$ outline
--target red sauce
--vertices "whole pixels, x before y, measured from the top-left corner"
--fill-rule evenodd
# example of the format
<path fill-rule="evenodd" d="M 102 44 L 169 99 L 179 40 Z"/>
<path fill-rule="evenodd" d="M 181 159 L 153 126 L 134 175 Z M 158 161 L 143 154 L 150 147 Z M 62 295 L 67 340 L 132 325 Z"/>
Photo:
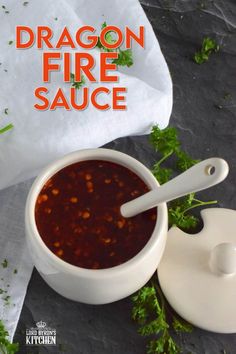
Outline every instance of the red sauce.
<path fill-rule="evenodd" d="M 155 208 L 131 218 L 123 218 L 120 212 L 120 205 L 145 193 L 150 190 L 139 177 L 128 169 L 120 165 L 106 161 L 92 160 L 75 163 L 64 168 L 55 174 L 44 186 L 37 199 L 35 211 L 36 224 L 41 237 L 49 249 L 56 255 L 68 263 L 84 268 L 97 269 L 109 268 L 124 263 L 136 255 L 145 245 L 151 236 L 156 223 L 157 212 Z"/>

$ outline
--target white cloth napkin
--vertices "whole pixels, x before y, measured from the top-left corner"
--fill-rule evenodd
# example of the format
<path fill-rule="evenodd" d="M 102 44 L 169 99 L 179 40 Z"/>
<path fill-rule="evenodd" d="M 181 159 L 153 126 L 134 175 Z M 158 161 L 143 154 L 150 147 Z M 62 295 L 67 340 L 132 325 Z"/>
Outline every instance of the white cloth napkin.
<path fill-rule="evenodd" d="M 153 124 L 158 123 L 161 128 L 167 126 L 172 106 L 172 87 L 169 72 L 154 33 L 138 1 L 130 0 L 121 3 L 119 0 L 113 0 L 111 7 L 106 0 L 61 0 L 57 1 L 51 0 L 29 1 L 25 7 L 21 1 L 7 0 L 8 15 L 4 10 L 0 11 L 1 34 L 0 45 L 0 80 L 1 84 L 0 103 L 1 114 L 5 121 L 14 123 L 14 129 L 6 133 L 0 137 L 0 189 L 24 180 L 35 175 L 46 164 L 58 157 L 71 151 L 83 148 L 98 147 L 118 137 L 148 133 Z M 124 111 L 99 111 L 91 106 L 82 111 L 58 109 L 54 111 L 37 111 L 33 106 L 37 101 L 34 95 L 34 88 L 44 85 L 42 81 L 42 50 L 38 50 L 35 46 L 25 50 L 16 50 L 15 46 L 15 26 L 21 24 L 36 29 L 36 25 L 47 25 L 53 29 L 55 39 L 59 37 L 63 27 L 67 26 L 72 34 L 82 25 L 89 24 L 100 30 L 101 24 L 105 21 L 109 24 L 113 24 L 123 29 L 127 25 L 137 33 L 140 25 L 145 25 L 145 50 L 137 45 L 133 46 L 134 65 L 129 68 L 121 69 L 119 85 L 127 87 L 127 103 L 128 109 Z M 63 82 L 62 73 L 52 73 L 51 82 L 47 86 L 50 91 L 48 98 L 52 99 L 58 87 L 62 87 L 68 97 L 71 85 Z M 95 48 L 92 52 L 98 61 L 99 50 Z M 87 85 L 92 89 L 101 84 L 99 82 Z M 99 68 L 97 64 L 93 72 L 98 77 Z M 3 108 L 8 108 L 8 115 L 4 115 Z M 105 85 L 111 88 L 114 84 L 110 83 Z M 10 46 L 9 41 L 14 41 Z"/>
<path fill-rule="evenodd" d="M 22 1 L 8 0 L 4 8 L 0 8 L 1 35 L 0 40 L 0 127 L 10 122 L 14 124 L 14 129 L 0 136 L 0 189 L 10 186 L 34 176 L 49 162 L 73 150 L 100 146 L 119 137 L 144 134 L 149 132 L 152 125 L 157 124 L 162 128 L 167 126 L 172 106 L 172 84 L 167 66 L 152 28 L 137 0 L 127 0 L 123 2 L 116 0 L 110 2 L 106 0 L 50 0 L 30 1 L 26 3 Z M 36 30 L 36 25 L 47 25 L 53 29 L 54 38 L 58 38 L 63 27 L 67 26 L 72 35 L 81 26 L 87 24 L 92 25 L 99 30 L 104 20 L 109 24 L 116 25 L 122 29 L 127 26 L 137 33 L 140 24 L 145 26 L 145 50 L 137 45 L 133 46 L 134 66 L 119 69 L 120 85 L 127 87 L 127 111 L 99 111 L 91 106 L 83 111 L 67 111 L 60 109 L 53 111 L 36 111 L 33 106 L 37 101 L 34 96 L 34 89 L 39 86 L 46 86 L 50 91 L 48 98 L 52 99 L 58 87 L 62 87 L 68 97 L 71 84 L 63 83 L 62 73 L 53 73 L 51 83 L 45 85 L 42 81 L 42 51 L 33 46 L 30 50 L 15 50 L 15 26 L 20 25 L 28 26 Z M 0 306 L 0 316 L 8 321 L 11 338 L 15 330 L 32 267 L 25 252 L 23 213 L 26 195 L 29 188 L 29 184 L 22 184 L 0 192 L 0 259 L 9 259 L 9 269 L 1 269 L 6 283 L 10 285 L 12 301 L 17 306 Z M 99 49 L 94 49 L 91 53 L 98 59 Z M 20 269 L 19 275 L 12 276 L 12 272 L 15 268 Z M 101 84 L 89 84 L 87 79 L 88 86 L 92 89 Z M 95 66 L 94 75 L 98 77 L 99 67 Z M 105 84 L 112 89 L 113 83 Z M 8 114 L 3 114 L 6 107 Z"/>
<path fill-rule="evenodd" d="M 27 250 L 24 238 L 24 207 L 28 191 L 33 181 L 28 181 L 0 191 L 0 287 L 1 291 L 0 300 L 0 318 L 4 323 L 9 332 L 11 340 L 12 339 L 17 325 L 27 288 L 33 268 L 32 261 Z"/>

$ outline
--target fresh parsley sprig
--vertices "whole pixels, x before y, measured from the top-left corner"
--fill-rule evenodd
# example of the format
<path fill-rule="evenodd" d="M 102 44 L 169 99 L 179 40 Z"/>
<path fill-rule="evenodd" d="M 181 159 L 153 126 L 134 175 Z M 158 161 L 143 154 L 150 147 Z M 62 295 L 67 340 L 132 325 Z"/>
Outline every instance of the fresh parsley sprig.
<path fill-rule="evenodd" d="M 157 126 L 153 126 L 150 136 L 150 142 L 154 148 L 162 157 L 153 165 L 152 172 L 160 184 L 166 183 L 170 179 L 173 177 L 174 170 L 168 167 L 163 167 L 163 163 L 167 161 L 172 155 L 176 160 L 176 169 L 182 173 L 200 161 L 196 159 L 192 159 L 188 154 L 181 149 L 181 146 L 176 129 L 172 127 L 168 127 L 162 130 Z M 188 212 L 196 207 L 208 205 L 217 203 L 217 201 L 201 201 L 195 198 L 195 194 L 192 193 L 187 196 L 176 200 L 169 203 L 168 211 L 169 227 L 174 225 L 186 231 L 194 228 L 198 225 L 199 219 Z"/>
<path fill-rule="evenodd" d="M 194 61 L 198 64 L 201 64 L 209 60 L 209 56 L 210 56 L 212 52 L 218 52 L 219 50 L 219 46 L 215 40 L 208 37 L 207 37 L 203 39 L 201 50 L 196 52 L 193 57 Z"/>
<path fill-rule="evenodd" d="M 98 38 L 98 41 L 96 46 L 101 50 L 107 52 L 118 52 L 118 58 L 113 60 L 112 63 L 114 63 L 118 65 L 119 66 L 125 66 L 129 67 L 133 65 L 133 61 L 132 50 L 130 49 L 123 50 L 119 48 L 115 49 L 111 49 L 104 46 L 102 44 L 100 40 L 100 38 Z M 105 36 L 106 42 L 110 44 L 112 44 L 116 41 L 113 39 L 112 32 L 113 31 L 108 31 Z M 105 21 L 100 28 L 103 29 L 106 27 L 107 27 L 107 23 Z"/>
<path fill-rule="evenodd" d="M 192 332 L 192 326 L 175 315 L 173 313 L 166 302 L 159 286 L 155 281 L 139 290 L 137 294 L 132 297 L 133 306 L 132 313 L 132 318 L 139 324 L 139 328 L 138 332 L 143 336 L 152 336 L 152 339 L 147 346 L 147 354 L 177 354 L 181 352 L 180 348 L 175 341 L 170 332 L 170 326 L 176 333 L 183 332 Z M 167 313 L 169 318 L 167 321 Z"/>
<path fill-rule="evenodd" d="M 179 142 L 176 129 L 172 127 L 168 127 L 162 130 L 156 125 L 157 126 L 153 126 L 150 137 L 150 142 L 153 146 L 155 150 L 161 153 L 163 157 L 161 163 L 167 158 L 175 152 L 179 151 L 180 142 Z"/>
<path fill-rule="evenodd" d="M 5 354 L 14 354 L 18 352 L 19 348 L 19 344 L 17 343 L 11 343 L 8 338 L 9 336 L 9 334 L 5 327 L 1 319 L 0 321 L 0 353 Z"/>
<path fill-rule="evenodd" d="M 81 81 L 75 81 L 75 75 L 74 73 L 70 73 L 70 77 L 72 85 L 72 87 L 76 87 L 74 88 L 79 89 L 85 84 L 85 78 L 82 74 L 81 77 Z"/>
<path fill-rule="evenodd" d="M 196 216 L 189 214 L 189 211 L 197 207 L 215 204 L 218 202 L 215 200 L 206 202 L 198 200 L 194 197 L 195 193 L 193 193 L 182 199 L 177 200 L 176 203 L 172 202 L 170 207 L 168 209 L 168 214 L 169 226 L 171 226 L 175 225 L 184 230 L 190 230 L 196 228 L 199 223 L 199 219 Z"/>

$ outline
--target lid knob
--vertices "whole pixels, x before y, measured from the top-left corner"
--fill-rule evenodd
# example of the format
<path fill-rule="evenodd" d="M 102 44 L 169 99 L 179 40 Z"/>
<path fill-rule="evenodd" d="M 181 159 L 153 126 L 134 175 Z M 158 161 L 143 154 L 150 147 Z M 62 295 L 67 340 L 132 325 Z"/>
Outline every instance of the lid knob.
<path fill-rule="evenodd" d="M 210 267 L 212 271 L 212 272 L 223 275 L 231 275 L 236 273 L 236 244 L 232 243 L 220 243 L 212 249 L 210 256 Z"/>

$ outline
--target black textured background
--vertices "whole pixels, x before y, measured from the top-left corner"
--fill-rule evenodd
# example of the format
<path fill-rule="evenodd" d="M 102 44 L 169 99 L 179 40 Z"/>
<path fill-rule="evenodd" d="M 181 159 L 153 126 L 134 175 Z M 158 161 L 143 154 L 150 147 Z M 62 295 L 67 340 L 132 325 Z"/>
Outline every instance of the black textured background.
<path fill-rule="evenodd" d="M 203 199 L 218 199 L 220 206 L 236 209 L 236 194 L 235 190 L 236 174 L 236 117 L 235 113 L 236 91 L 236 4 L 235 0 L 215 1 L 179 1 L 175 0 L 149 1 L 143 0 L 141 2 L 158 38 L 164 55 L 168 63 L 174 86 L 174 105 L 170 124 L 178 128 L 179 133 L 184 149 L 194 157 L 202 159 L 209 157 L 218 156 L 225 158 L 230 164 L 230 175 L 224 183 L 207 191 L 202 194 Z M 89 306 L 70 301 L 62 297 L 49 288 L 36 271 L 34 271 L 29 287 L 15 337 L 15 341 L 19 341 L 21 354 L 40 353 L 97 354 L 145 354 L 146 340 L 137 334 L 135 325 L 131 320 L 131 303 L 129 298 L 109 305 L 99 306 Z M 179 336 L 177 340 L 181 345 L 185 354 L 236 354 L 236 335 L 222 335 L 194 329 L 193 333 Z M 155 154 L 152 150 L 146 137 L 133 137 L 118 140 L 110 143 L 107 147 L 128 153 L 150 167 L 155 160 Z M 24 346 L 26 328 L 34 327 L 38 320 L 42 320 L 57 330 L 58 347 L 48 347 L 32 348 Z M 220 45 L 220 51 L 212 56 L 207 63 L 200 65 L 195 64 L 192 60 L 193 53 L 200 47 L 202 40 L 206 35 L 215 38 Z"/>

